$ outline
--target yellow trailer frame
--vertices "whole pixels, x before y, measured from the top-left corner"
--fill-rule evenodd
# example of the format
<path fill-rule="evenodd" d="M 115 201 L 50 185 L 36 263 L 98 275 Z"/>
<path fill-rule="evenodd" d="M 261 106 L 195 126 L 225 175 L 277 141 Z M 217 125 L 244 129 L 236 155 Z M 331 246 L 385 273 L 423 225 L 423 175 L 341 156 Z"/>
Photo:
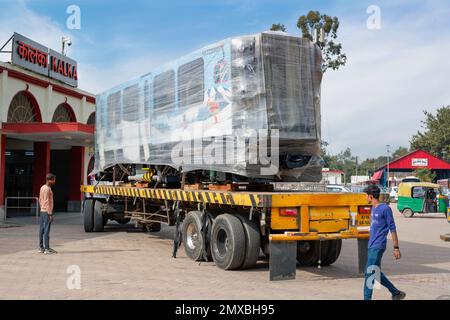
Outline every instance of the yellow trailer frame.
<path fill-rule="evenodd" d="M 82 185 L 81 191 L 93 197 L 100 195 L 105 196 L 128 197 L 139 199 L 144 199 L 206 205 L 212 205 L 222 207 L 241 207 L 257 209 L 263 209 L 270 213 L 269 226 L 274 232 L 268 235 L 270 242 L 270 280 L 289 279 L 295 278 L 296 262 L 296 247 L 297 241 L 321 241 L 343 239 L 358 239 L 359 272 L 363 271 L 367 257 L 367 243 L 369 236 L 370 212 L 360 213 L 359 207 L 369 207 L 365 194 L 359 193 L 337 193 L 315 192 L 282 191 L 278 192 L 240 191 L 189 190 L 158 188 L 141 188 L 116 185 Z M 295 208 L 299 211 L 297 216 L 282 216 L 281 211 L 286 208 Z"/>

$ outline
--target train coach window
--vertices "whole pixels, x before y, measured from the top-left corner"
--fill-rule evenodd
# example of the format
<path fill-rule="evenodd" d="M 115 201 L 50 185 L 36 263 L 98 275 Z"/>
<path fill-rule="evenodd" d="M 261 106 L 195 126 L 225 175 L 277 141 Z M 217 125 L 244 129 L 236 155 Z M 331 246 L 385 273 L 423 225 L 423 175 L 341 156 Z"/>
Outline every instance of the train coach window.
<path fill-rule="evenodd" d="M 139 120 L 140 93 L 138 84 L 136 84 L 131 86 L 124 89 L 123 92 L 123 119 L 130 122 Z"/>
<path fill-rule="evenodd" d="M 199 58 L 183 65 L 179 67 L 178 72 L 178 96 L 179 104 L 180 108 L 190 105 L 203 102 L 204 98 L 204 63 L 203 58 Z"/>
<path fill-rule="evenodd" d="M 120 111 L 121 97 L 121 93 L 122 92 L 118 91 L 117 92 L 110 94 L 107 99 L 107 109 L 108 117 L 107 117 L 109 125 L 119 125 L 120 123 Z"/>
<path fill-rule="evenodd" d="M 175 75 L 174 71 L 168 71 L 158 75 L 154 77 L 153 90 L 154 94 L 153 95 L 154 113 L 167 112 L 174 106 L 175 100 Z"/>

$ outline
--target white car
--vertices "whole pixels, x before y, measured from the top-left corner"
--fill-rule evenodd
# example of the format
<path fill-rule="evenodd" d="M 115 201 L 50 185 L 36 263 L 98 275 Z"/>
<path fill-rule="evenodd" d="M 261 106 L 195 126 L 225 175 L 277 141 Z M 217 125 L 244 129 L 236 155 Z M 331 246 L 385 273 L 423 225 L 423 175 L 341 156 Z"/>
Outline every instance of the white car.
<path fill-rule="evenodd" d="M 327 187 L 326 187 L 328 192 L 341 192 L 346 193 L 351 192 L 350 190 L 343 186 L 339 185 L 327 185 Z"/>
<path fill-rule="evenodd" d="M 398 187 L 391 187 L 390 190 L 389 194 L 391 201 L 397 202 L 398 200 Z"/>

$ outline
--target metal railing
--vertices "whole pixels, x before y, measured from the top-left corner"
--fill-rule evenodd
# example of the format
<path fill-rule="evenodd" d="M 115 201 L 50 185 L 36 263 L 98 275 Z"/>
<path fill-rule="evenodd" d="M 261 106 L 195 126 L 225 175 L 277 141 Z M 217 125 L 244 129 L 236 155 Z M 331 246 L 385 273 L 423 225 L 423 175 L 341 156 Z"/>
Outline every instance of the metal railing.
<path fill-rule="evenodd" d="M 8 216 L 7 215 L 8 209 L 35 209 L 36 215 L 36 220 L 38 220 L 40 211 L 39 210 L 39 201 L 37 197 L 6 197 L 5 202 L 5 221 Z M 35 202 L 35 206 L 21 206 L 20 204 L 20 200 L 34 200 Z M 8 205 L 8 200 L 17 200 L 18 205 L 13 207 L 9 206 Z"/>

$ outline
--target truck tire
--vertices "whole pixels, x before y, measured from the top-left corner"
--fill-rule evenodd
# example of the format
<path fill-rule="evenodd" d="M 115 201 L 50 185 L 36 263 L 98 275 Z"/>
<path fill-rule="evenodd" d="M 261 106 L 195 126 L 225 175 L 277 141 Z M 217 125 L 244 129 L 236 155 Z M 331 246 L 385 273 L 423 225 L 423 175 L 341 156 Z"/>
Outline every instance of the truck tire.
<path fill-rule="evenodd" d="M 183 222 L 182 229 L 182 241 L 185 251 L 186 255 L 190 258 L 195 261 L 201 261 L 203 258 L 203 250 L 205 247 L 205 241 L 202 234 L 201 230 L 202 222 L 202 212 L 198 211 L 192 211 L 188 213 Z"/>
<path fill-rule="evenodd" d="M 92 199 L 86 199 L 84 200 L 83 209 L 83 214 L 84 228 L 85 232 L 93 232 L 94 224 L 93 218 L 94 204 L 95 201 Z"/>
<path fill-rule="evenodd" d="M 256 264 L 258 260 L 260 251 L 261 243 L 261 237 L 258 225 L 255 220 L 249 220 L 248 216 L 242 214 L 236 215 L 241 221 L 244 228 L 245 236 L 245 255 L 244 260 L 240 268 L 241 269 L 248 269 L 253 268 Z"/>
<path fill-rule="evenodd" d="M 262 253 L 266 259 L 269 259 L 270 257 L 270 242 L 267 236 L 263 236 L 261 239 L 261 249 Z"/>
<path fill-rule="evenodd" d="M 329 247 L 328 241 L 321 241 L 318 240 L 314 241 L 297 241 L 297 260 L 301 266 L 317 266 L 319 261 L 319 256 L 321 261 L 321 266 L 328 253 L 328 245 Z"/>
<path fill-rule="evenodd" d="M 161 223 L 151 223 L 146 226 L 146 230 L 151 233 L 158 232 L 162 231 L 161 230 Z"/>
<path fill-rule="evenodd" d="M 411 209 L 407 208 L 403 210 L 402 213 L 404 217 L 408 218 L 412 218 L 414 216 L 414 212 Z"/>
<path fill-rule="evenodd" d="M 103 215 L 102 208 L 103 203 L 101 201 L 97 200 L 96 199 L 94 206 L 94 211 L 93 215 L 94 217 L 94 232 L 103 232 L 104 230 L 104 219 Z"/>
<path fill-rule="evenodd" d="M 239 269 L 244 261 L 245 255 L 245 233 L 244 228 L 239 218 L 229 214 L 222 214 L 215 219 L 212 227 L 211 240 L 211 251 L 213 260 L 218 267 L 222 269 L 229 270 Z"/>
<path fill-rule="evenodd" d="M 343 240 L 339 239 L 337 240 L 333 240 L 327 241 L 328 243 L 328 249 L 327 253 L 325 257 L 321 263 L 322 266 L 328 266 L 334 263 L 338 258 L 340 254 L 342 246 L 342 241 Z"/>

